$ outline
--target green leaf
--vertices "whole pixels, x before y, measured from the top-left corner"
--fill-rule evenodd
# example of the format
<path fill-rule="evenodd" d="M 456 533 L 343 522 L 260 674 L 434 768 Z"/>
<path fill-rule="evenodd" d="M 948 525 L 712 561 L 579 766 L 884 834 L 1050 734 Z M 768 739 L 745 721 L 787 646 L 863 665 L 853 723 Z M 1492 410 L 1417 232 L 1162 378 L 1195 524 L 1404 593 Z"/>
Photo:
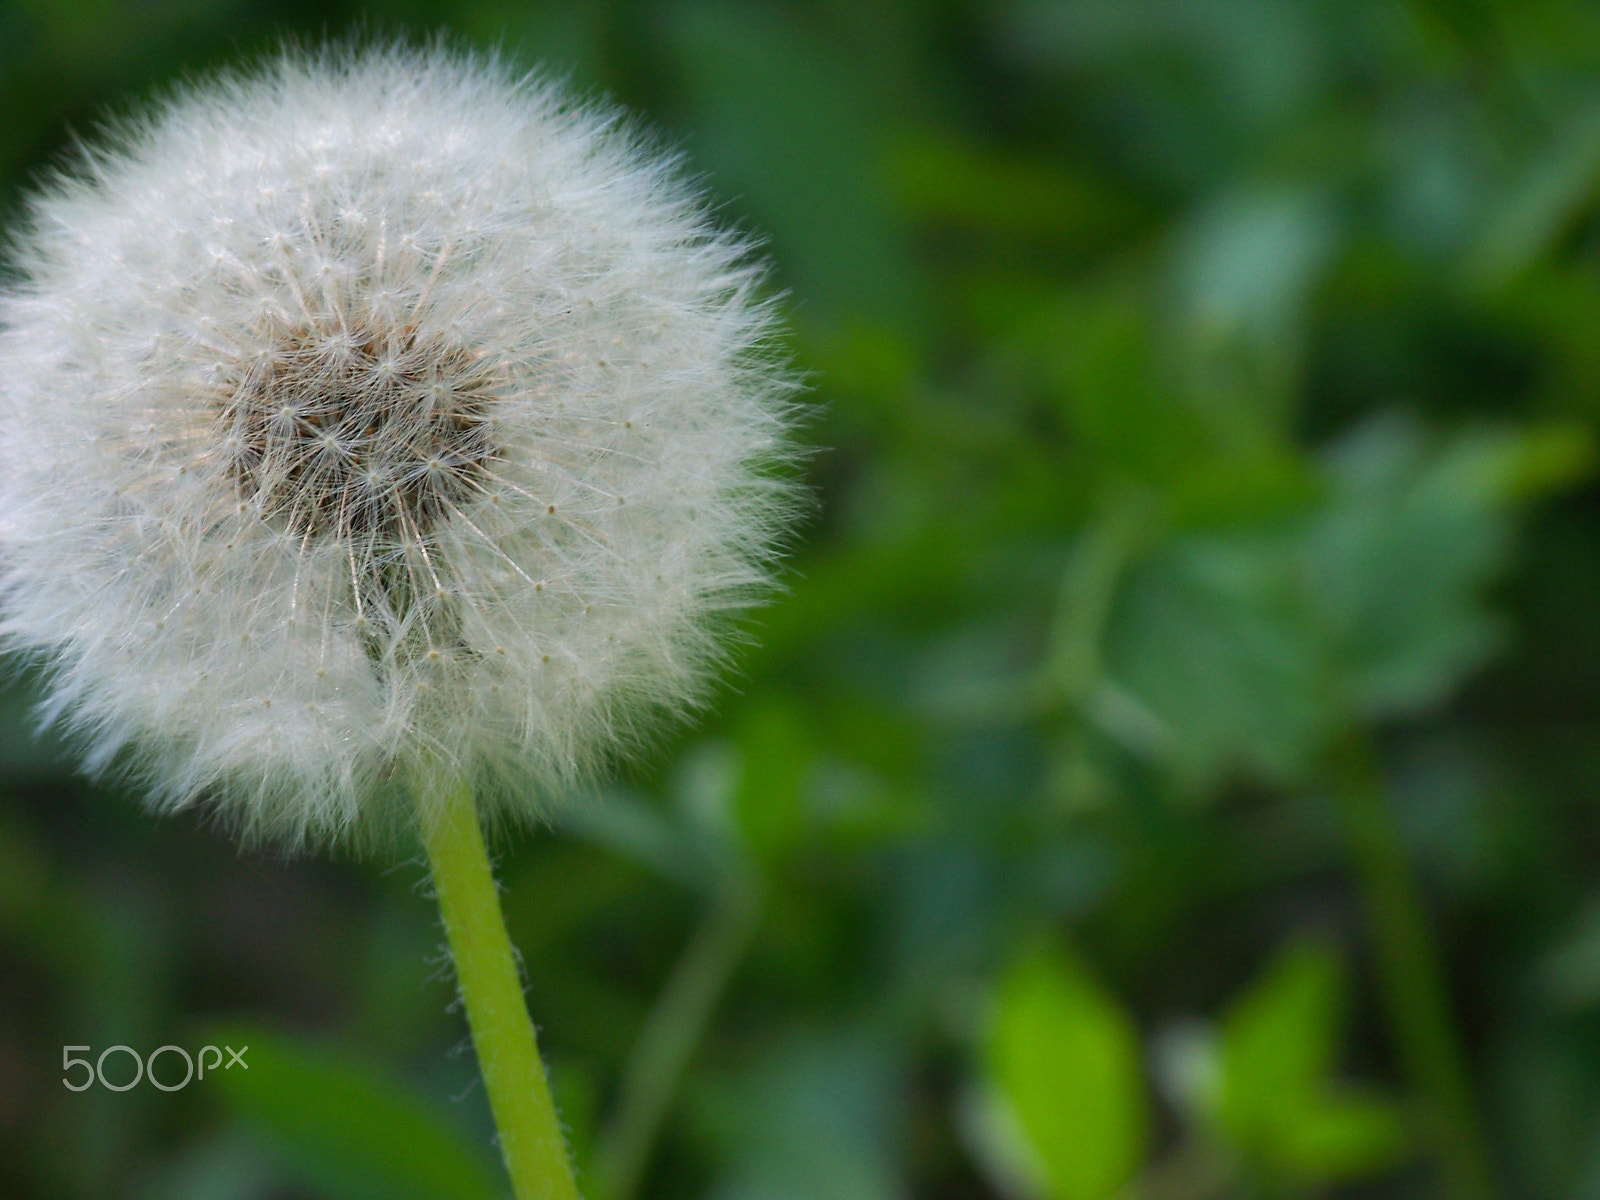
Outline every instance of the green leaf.
<path fill-rule="evenodd" d="M 890 192 L 909 216 L 932 223 L 965 226 L 1001 236 L 1049 239 L 1053 245 L 1090 249 L 1101 247 L 1148 216 L 1146 203 L 1104 175 L 1064 165 L 1053 156 L 1035 158 L 1005 153 L 943 135 L 925 134 L 904 139 L 890 152 Z"/>
<path fill-rule="evenodd" d="M 449 1118 L 381 1070 L 346 1053 L 253 1028 L 229 1026 L 201 1031 L 205 1043 L 244 1050 L 244 1067 L 212 1068 L 204 1079 L 223 1093 L 234 1110 L 264 1133 L 281 1158 L 284 1169 L 304 1185 L 337 1200 L 498 1200 L 505 1190 L 486 1148 L 474 1147 Z"/>
<path fill-rule="evenodd" d="M 1113 679 L 1162 723 L 1167 763 L 1184 787 L 1202 790 L 1233 769 L 1276 780 L 1298 777 L 1319 747 L 1328 718 L 1319 688 L 1323 662 L 1318 633 L 1298 596 L 1294 541 L 1289 536 L 1255 533 L 1186 538 L 1166 548 L 1132 575 L 1109 628 L 1106 661 Z"/>
<path fill-rule="evenodd" d="M 1230 453 L 1199 456 L 1177 473 L 1170 487 L 1169 516 L 1174 526 L 1190 529 L 1211 529 L 1290 516 L 1311 506 L 1323 492 L 1305 456 L 1285 443 L 1268 438 Z"/>
<path fill-rule="evenodd" d="M 1161 723 L 1160 754 L 1184 787 L 1202 790 L 1233 769 L 1273 782 L 1302 780 L 1332 733 L 1349 722 L 1417 713 L 1441 702 L 1503 643 L 1502 622 L 1486 602 L 1486 591 L 1506 562 L 1513 505 L 1581 478 L 1593 459 L 1590 435 L 1570 425 L 1554 424 L 1522 432 L 1477 430 L 1436 443 L 1414 422 L 1392 412 L 1362 426 L 1336 444 L 1321 466 L 1324 486 L 1317 497 L 1294 480 L 1292 461 L 1285 461 L 1278 522 L 1266 528 L 1198 529 L 1163 548 L 1129 578 L 1109 623 L 1104 657 L 1111 680 Z M 1211 487 L 1226 489 L 1226 481 L 1213 475 Z"/>
<path fill-rule="evenodd" d="M 1247 188 L 1230 192 L 1200 212 L 1182 238 L 1176 272 L 1191 347 L 1205 356 L 1232 349 L 1268 359 L 1294 356 L 1303 335 L 1304 314 L 1314 285 L 1335 250 L 1337 230 L 1327 202 L 1312 189 L 1292 188 Z"/>
<path fill-rule="evenodd" d="M 1003 1098 L 1043 1169 L 1053 1200 L 1105 1200 L 1120 1191 L 1143 1162 L 1149 1134 L 1149 1110 L 1142 1073 L 1139 1041 L 1132 1021 L 1111 996 L 1059 946 L 1035 946 L 1019 956 L 1001 980 L 986 1056 L 989 1083 Z"/>
<path fill-rule="evenodd" d="M 1564 421 L 1555 421 L 1521 429 L 1517 434 L 1506 457 L 1503 490 L 1506 497 L 1514 501 L 1535 500 L 1582 482 L 1593 475 L 1597 454 L 1595 435 L 1587 425 Z"/>
<path fill-rule="evenodd" d="M 1285 1174 L 1297 1179 L 1333 1182 L 1372 1174 L 1397 1164 L 1406 1154 L 1407 1142 L 1404 1116 L 1396 1103 L 1365 1095 L 1328 1094 L 1304 1109 L 1280 1126 L 1277 1152 Z"/>
<path fill-rule="evenodd" d="M 580 804 L 566 805 L 559 818 L 561 829 L 662 876 L 692 889 L 708 889 L 717 877 L 715 859 L 664 815 L 641 798 L 615 787 Z"/>
<path fill-rule="evenodd" d="M 894 1121 L 900 1064 L 887 1053 L 877 1033 L 840 1026 L 825 1034 L 781 1034 L 774 1044 L 706 1083 L 700 1091 L 697 1114 L 705 1140 L 722 1148 L 722 1180 L 707 1193 L 724 1200 L 896 1200 L 903 1195 Z"/>
<path fill-rule="evenodd" d="M 734 804 L 746 847 L 759 859 L 780 856 L 802 833 L 801 787 L 811 764 L 811 746 L 800 715 L 793 706 L 779 698 L 755 706 L 746 714 L 738 732 L 738 744 L 743 756 Z"/>
<path fill-rule="evenodd" d="M 1222 1074 L 1219 1115 L 1224 1125 L 1243 1141 L 1250 1142 L 1280 1125 L 1285 1109 L 1308 1104 L 1324 1084 L 1333 1064 L 1341 1010 L 1340 962 L 1325 946 L 1292 945 L 1233 1007 L 1223 1021 Z"/>
<path fill-rule="evenodd" d="M 1406 1148 L 1404 1125 L 1397 1106 L 1379 1097 L 1354 1095 L 1332 1078 L 1343 1021 L 1342 963 L 1327 947 L 1294 943 L 1232 1008 L 1223 1021 L 1219 1076 L 1213 1116 L 1227 1140 L 1240 1147 L 1257 1170 L 1270 1178 L 1299 1184 L 1333 1182 L 1393 1165 Z"/>
<path fill-rule="evenodd" d="M 1568 117 L 1559 125 L 1559 134 L 1528 167 L 1523 176 L 1492 209 L 1477 238 L 1468 262 L 1468 280 L 1481 287 L 1492 288 L 1508 282 L 1537 262 L 1589 211 L 1600 192 L 1600 107 Z"/>
<path fill-rule="evenodd" d="M 1530 456 L 1518 434 L 1483 432 L 1461 435 L 1435 448 L 1416 424 L 1392 413 L 1363 426 L 1336 446 L 1328 464 L 1334 493 L 1329 510 L 1308 534 L 1307 551 L 1310 592 L 1343 675 L 1344 700 L 1354 706 L 1355 714 L 1369 718 L 1414 713 L 1439 702 L 1503 643 L 1503 625 L 1484 603 L 1483 589 L 1504 566 L 1509 546 L 1509 492 Z"/>
<path fill-rule="evenodd" d="M 712 1 L 666 9 L 666 42 L 684 69 L 682 82 L 696 127 L 696 160 L 714 169 L 719 192 L 732 192 L 769 233 L 787 276 L 812 305 L 900 324 L 919 304 L 904 234 L 890 210 L 880 177 L 883 154 L 881 106 L 874 104 L 869 83 L 847 53 L 773 10 Z"/>
<path fill-rule="evenodd" d="M 1154 338 L 1146 297 L 1133 287 L 1112 285 L 1093 292 L 1087 300 L 1074 298 L 1040 320 L 1030 334 L 1046 353 L 1046 378 L 1074 432 L 1107 465 L 1125 470 L 1148 482 L 1164 482 L 1198 450 L 1204 432 L 1199 418 L 1175 397 L 1154 360 Z"/>

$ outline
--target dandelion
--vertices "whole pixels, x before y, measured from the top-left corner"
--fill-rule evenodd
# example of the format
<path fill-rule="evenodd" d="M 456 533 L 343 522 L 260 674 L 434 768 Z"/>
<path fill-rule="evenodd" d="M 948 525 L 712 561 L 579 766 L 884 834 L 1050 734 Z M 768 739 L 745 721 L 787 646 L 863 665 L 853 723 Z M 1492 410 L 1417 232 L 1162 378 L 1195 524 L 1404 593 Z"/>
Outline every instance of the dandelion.
<path fill-rule="evenodd" d="M 488 796 L 509 816 L 566 787 L 700 694 L 717 656 L 717 616 L 760 592 L 784 492 L 765 469 L 779 453 L 789 385 L 763 352 L 768 323 L 742 243 L 713 231 L 695 197 L 608 112 L 574 107 L 551 89 L 443 52 L 289 58 L 254 76 L 213 81 L 172 100 L 157 117 L 124 127 L 36 198 L 14 254 L 22 279 L 0 303 L 4 638 L 46 657 L 54 674 L 47 714 L 84 734 L 91 768 L 124 762 L 141 771 L 161 809 L 207 804 L 247 835 L 295 845 L 358 832 L 385 778 L 443 763 L 456 773 L 498 777 Z M 543 788 L 511 786 L 524 766 Z"/>
<path fill-rule="evenodd" d="M 763 594 L 792 493 L 780 479 L 793 385 L 769 350 L 770 320 L 747 244 L 715 229 L 695 193 L 615 115 L 494 64 L 437 48 L 285 55 L 258 70 L 193 85 L 149 117 L 124 124 L 40 190 L 12 247 L 16 278 L 0 302 L 0 638 L 48 664 L 46 717 L 78 733 L 90 768 L 136 771 L 159 811 L 204 807 L 248 838 L 294 847 L 347 841 L 408 823 L 427 841 L 451 938 L 486 896 L 503 943 L 477 823 L 522 820 L 699 700 L 719 659 L 729 613 Z M 501 975 L 526 1026 L 507 945 Z M 471 1011 L 474 987 L 458 943 L 456 965 Z M 463 892 L 454 877 L 477 864 L 479 893 Z M 487 1079 L 494 1068 L 472 1016 Z"/>

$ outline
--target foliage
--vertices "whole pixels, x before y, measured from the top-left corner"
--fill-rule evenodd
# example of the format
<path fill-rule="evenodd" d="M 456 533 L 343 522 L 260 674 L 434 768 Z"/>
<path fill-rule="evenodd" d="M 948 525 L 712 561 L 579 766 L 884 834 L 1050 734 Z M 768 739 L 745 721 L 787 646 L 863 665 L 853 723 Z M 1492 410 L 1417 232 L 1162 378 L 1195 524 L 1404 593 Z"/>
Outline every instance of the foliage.
<path fill-rule="evenodd" d="M 995 1195 L 1030 1200 L 1449 1194 L 1581 1200 L 1600 1186 L 1599 754 L 1600 536 L 1591 478 L 1600 371 L 1599 15 L 1573 0 L 1099 0 L 857 4 L 395 0 L 361 9 L 413 32 L 448 31 L 611 94 L 662 126 L 737 222 L 768 237 L 795 353 L 813 384 L 813 516 L 780 599 L 749 623 L 750 646 L 707 721 L 597 797 L 575 797 L 557 830 L 499 846 L 505 905 L 584 1180 L 598 1199 L 832 1200 Z M 18 676 L 0 721 L 0 1194 L 34 1197 L 337 1197 L 420 1155 L 414 1191 L 461 1195 L 490 1136 L 446 980 L 421 984 L 440 943 L 414 864 L 241 859 L 214 830 L 145 818 L 129 794 L 89 787 L 25 731 L 33 681 Z M 297 31 L 347 28 L 358 8 L 186 0 L 164 6 L 0 0 L 0 223 L 15 219 L 21 189 L 96 112 Z M 57 1082 L 61 1045 L 186 1045 L 219 1021 L 265 1048 L 250 1084 L 70 1093 Z"/>

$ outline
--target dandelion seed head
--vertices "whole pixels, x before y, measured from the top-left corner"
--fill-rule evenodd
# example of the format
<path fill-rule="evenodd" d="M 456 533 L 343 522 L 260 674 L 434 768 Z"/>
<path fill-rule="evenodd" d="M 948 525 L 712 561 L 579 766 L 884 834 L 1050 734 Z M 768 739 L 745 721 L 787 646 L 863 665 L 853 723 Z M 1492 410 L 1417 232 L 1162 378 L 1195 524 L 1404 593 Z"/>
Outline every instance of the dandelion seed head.
<path fill-rule="evenodd" d="M 524 818 L 701 701 L 727 642 L 727 616 L 769 592 L 776 543 L 795 506 L 784 476 L 794 383 L 771 349 L 771 320 L 748 244 L 711 224 L 699 197 L 616 116 L 488 61 L 437 48 L 287 54 L 254 71 L 201 82 L 113 135 L 40 190 L 11 249 L 17 277 L 0 299 L 0 639 L 47 662 L 51 681 L 43 715 L 80 733 L 90 769 L 134 768 L 162 810 L 208 805 L 245 835 L 291 846 L 336 841 L 392 821 L 385 782 L 432 772 L 471 773 L 494 816 Z"/>

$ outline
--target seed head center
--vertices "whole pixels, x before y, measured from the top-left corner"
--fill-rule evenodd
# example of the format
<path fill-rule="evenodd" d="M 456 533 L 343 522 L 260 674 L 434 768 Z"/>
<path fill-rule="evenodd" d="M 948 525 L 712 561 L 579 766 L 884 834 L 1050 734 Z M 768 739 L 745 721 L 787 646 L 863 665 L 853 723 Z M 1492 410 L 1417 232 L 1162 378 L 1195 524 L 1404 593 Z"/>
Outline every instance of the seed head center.
<path fill-rule="evenodd" d="M 321 332 L 304 326 L 272 333 L 269 351 L 244 363 L 223 385 L 216 413 L 216 441 L 238 492 L 265 517 L 302 536 L 407 540 L 419 537 L 481 491 L 495 455 L 493 420 L 499 374 L 495 364 L 461 346 L 407 329 Z"/>

